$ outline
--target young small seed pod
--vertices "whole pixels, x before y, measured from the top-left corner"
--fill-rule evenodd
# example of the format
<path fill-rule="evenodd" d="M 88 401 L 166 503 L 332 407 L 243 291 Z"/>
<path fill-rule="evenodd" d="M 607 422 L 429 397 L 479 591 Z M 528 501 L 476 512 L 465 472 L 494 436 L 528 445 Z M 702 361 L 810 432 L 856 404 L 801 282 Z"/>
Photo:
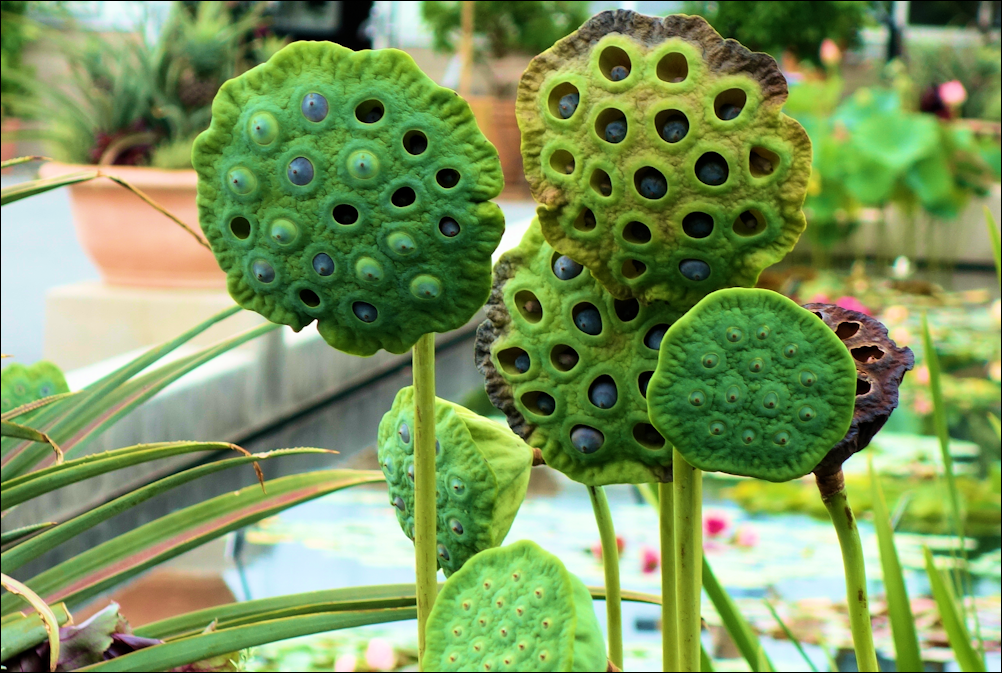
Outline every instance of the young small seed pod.
<path fill-rule="evenodd" d="M 569 573 L 561 561 L 534 542 L 525 540 L 480 553 L 449 578 L 436 600 L 427 622 L 427 645 L 421 668 L 427 671 L 605 671 L 607 664 L 604 638 L 595 613 L 591 595 L 581 580 Z"/>
<path fill-rule="evenodd" d="M 39 361 L 30 366 L 14 363 L 4 368 L 0 374 L 0 414 L 16 408 L 51 396 L 69 392 L 69 388 L 64 375 L 60 368 L 50 361 Z"/>
<path fill-rule="evenodd" d="M 436 398 L 435 412 L 436 454 L 436 487 L 439 494 L 437 512 L 438 563 L 447 577 L 463 566 L 474 554 L 502 543 L 525 496 L 532 463 L 532 450 L 508 428 L 458 405 Z M 380 422 L 378 433 L 378 458 L 389 487 L 389 499 L 404 533 L 410 535 L 414 525 L 414 389 L 410 386 L 399 390 L 393 405 Z"/>

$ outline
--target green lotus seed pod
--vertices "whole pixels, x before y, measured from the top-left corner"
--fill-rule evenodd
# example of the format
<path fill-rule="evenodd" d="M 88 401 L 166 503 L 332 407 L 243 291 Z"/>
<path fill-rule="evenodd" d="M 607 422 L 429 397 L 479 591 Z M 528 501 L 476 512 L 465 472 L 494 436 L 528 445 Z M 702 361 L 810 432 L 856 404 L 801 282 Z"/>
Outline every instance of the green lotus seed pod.
<path fill-rule="evenodd" d="M 782 258 L 795 244 L 806 224 L 801 210 L 810 173 L 812 147 L 800 124 L 780 112 L 787 97 L 787 84 L 772 56 L 750 52 L 734 40 L 723 40 L 700 16 L 649 17 L 623 10 L 602 12 L 532 61 L 520 81 L 516 110 L 521 133 L 523 162 L 545 237 L 557 250 L 591 269 L 595 277 L 618 298 L 634 297 L 645 303 L 664 299 L 683 311 L 717 288 L 754 285 L 762 269 Z"/>
<path fill-rule="evenodd" d="M 436 398 L 435 417 L 436 455 L 438 564 L 448 577 L 478 552 L 501 545 L 525 496 L 532 462 L 532 450 L 507 428 L 458 405 Z M 402 529 L 409 537 L 413 537 L 414 517 L 414 392 L 411 386 L 399 390 L 393 405 L 380 422 L 378 433 L 378 458 L 389 487 L 389 496 Z"/>
<path fill-rule="evenodd" d="M 590 485 L 671 481 L 671 448 L 649 422 L 646 396 L 648 381 L 657 366 L 660 338 L 679 315 L 660 302 L 644 307 L 635 300 L 617 301 L 583 268 L 556 253 L 542 238 L 538 223 L 534 221 L 519 246 L 503 255 L 495 267 L 495 285 L 486 308 L 488 318 L 478 329 L 476 358 L 492 402 L 507 416 L 511 428 L 532 446 L 540 448 L 547 464 L 575 480 Z"/>
<path fill-rule="evenodd" d="M 502 191 L 503 179 L 497 153 L 481 132 L 465 100 L 429 79 L 406 53 L 392 49 L 355 52 L 330 42 L 297 42 L 286 47 L 265 63 L 225 83 L 213 102 L 211 126 L 194 142 L 193 163 L 198 172 L 199 220 L 237 303 L 298 331 L 316 319 L 320 334 L 336 349 L 367 356 L 381 349 L 403 353 L 425 332 L 446 332 L 467 323 L 489 295 L 491 256 L 503 232 L 503 217 L 497 205 L 488 201 Z"/>
<path fill-rule="evenodd" d="M 449 579 L 438 596 L 427 622 L 426 648 L 421 670 L 438 671 L 605 671 L 607 666 L 604 641 L 589 591 L 580 579 L 568 572 L 560 560 L 532 541 L 521 541 L 479 553 Z"/>
<path fill-rule="evenodd" d="M 50 396 L 70 392 L 63 373 L 54 363 L 47 361 L 39 361 L 30 366 L 14 363 L 4 368 L 0 374 L 0 414 Z"/>
<path fill-rule="evenodd" d="M 718 471 L 780 482 L 804 476 L 845 436 L 853 417 L 856 387 L 856 370 L 848 350 L 822 320 L 785 297 L 769 290 L 735 288 L 717 291 L 707 296 L 670 328 L 661 344 L 658 366 L 649 384 L 650 420 L 692 465 L 706 471 Z"/>

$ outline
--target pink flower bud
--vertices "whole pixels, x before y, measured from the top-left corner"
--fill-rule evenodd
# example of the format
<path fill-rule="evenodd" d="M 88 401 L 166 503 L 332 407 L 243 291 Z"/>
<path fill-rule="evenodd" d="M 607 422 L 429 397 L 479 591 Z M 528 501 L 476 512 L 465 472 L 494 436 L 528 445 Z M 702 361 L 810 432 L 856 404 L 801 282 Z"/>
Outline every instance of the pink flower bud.
<path fill-rule="evenodd" d="M 835 305 L 845 309 L 859 312 L 869 316 L 872 315 L 871 311 L 857 299 L 851 296 L 844 296 L 839 298 L 835 301 Z"/>
<path fill-rule="evenodd" d="M 835 42 L 827 37 L 822 43 L 820 49 L 820 61 L 826 66 L 831 67 L 840 63 L 842 56 L 841 50 Z"/>
<path fill-rule="evenodd" d="M 393 669 L 396 665 L 396 656 L 394 652 L 392 644 L 387 640 L 380 638 L 374 638 L 369 641 L 365 655 L 366 664 L 369 669 L 377 671 L 388 671 Z"/>
<path fill-rule="evenodd" d="M 953 80 L 941 84 L 938 89 L 939 97 L 944 104 L 949 107 L 957 107 L 963 104 L 967 99 L 967 91 L 961 82 L 957 80 Z"/>
<path fill-rule="evenodd" d="M 341 673 L 341 672 L 348 673 L 355 671 L 357 664 L 357 657 L 352 654 L 344 654 L 336 658 L 333 671 Z"/>
<path fill-rule="evenodd" d="M 705 535 L 711 538 L 720 536 L 729 528 L 730 524 L 729 518 L 723 512 L 708 511 L 704 517 L 703 522 L 704 531 Z"/>
<path fill-rule="evenodd" d="M 660 555 L 658 551 L 650 547 L 645 546 L 641 550 L 641 568 L 643 573 L 650 574 L 658 570 L 660 563 Z"/>

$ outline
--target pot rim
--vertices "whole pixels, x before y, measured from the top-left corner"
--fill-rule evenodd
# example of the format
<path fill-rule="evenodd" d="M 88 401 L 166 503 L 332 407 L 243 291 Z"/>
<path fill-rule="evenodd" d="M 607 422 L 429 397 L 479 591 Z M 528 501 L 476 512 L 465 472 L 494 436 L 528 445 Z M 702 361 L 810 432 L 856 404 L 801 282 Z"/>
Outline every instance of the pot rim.
<path fill-rule="evenodd" d="M 104 174 L 118 177 L 141 189 L 153 188 L 168 189 L 193 189 L 197 187 L 198 175 L 194 169 L 166 169 L 138 166 L 100 166 L 92 164 L 69 164 L 56 161 L 50 161 L 42 164 L 39 169 L 39 177 L 50 178 L 88 170 L 99 170 Z M 73 185 L 72 188 L 119 188 L 108 181 L 92 181 Z"/>

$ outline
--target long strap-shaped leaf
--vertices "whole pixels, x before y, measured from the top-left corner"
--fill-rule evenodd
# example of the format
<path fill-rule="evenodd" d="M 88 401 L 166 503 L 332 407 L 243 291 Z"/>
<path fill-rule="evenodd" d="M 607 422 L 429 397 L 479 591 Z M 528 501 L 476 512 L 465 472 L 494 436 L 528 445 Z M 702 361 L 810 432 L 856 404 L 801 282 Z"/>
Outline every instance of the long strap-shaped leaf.
<path fill-rule="evenodd" d="M 8 592 L 3 598 L 19 596 L 31 605 L 39 616 L 46 634 L 50 647 L 50 671 L 56 671 L 60 648 L 59 629 L 59 622 L 51 607 L 36 593 L 19 581 L 12 578 L 4 573 L 0 573 L 0 585 Z"/>
<path fill-rule="evenodd" d="M 23 439 L 29 442 L 47 444 L 51 447 L 55 454 L 57 464 L 62 464 L 64 457 L 64 453 L 57 444 L 45 433 L 32 428 L 9 421 L 0 421 L 0 434 L 4 437 Z"/>
<path fill-rule="evenodd" d="M 75 392 L 65 392 L 33 401 L 12 409 L 0 415 L 0 420 L 9 420 L 29 413 L 35 411 L 40 408 L 78 394 Z"/>
<path fill-rule="evenodd" d="M 973 646 L 971 637 L 964 619 L 964 610 L 960 607 L 951 587 L 951 583 L 935 565 L 932 553 L 928 547 L 924 547 L 925 564 L 933 595 L 951 647 L 962 671 L 986 672 L 985 663 Z"/>
<path fill-rule="evenodd" d="M 28 197 L 66 186 L 92 180 L 102 175 L 97 170 L 89 170 L 43 179 L 25 181 L 7 187 L 0 190 L 0 205 L 6 205 Z"/>
<path fill-rule="evenodd" d="M 750 667 L 752 671 L 775 671 L 770 659 L 765 654 L 760 642 L 751 626 L 745 619 L 730 596 L 719 582 L 713 573 L 704 555 L 703 560 L 703 586 L 721 618 L 727 631 L 732 638 Z"/>
<path fill-rule="evenodd" d="M 267 482 L 267 494 L 256 485 L 217 497 L 172 513 L 99 545 L 32 578 L 27 585 L 51 602 L 65 601 L 71 609 L 110 587 L 151 567 L 211 540 L 301 503 L 347 487 L 384 480 L 382 472 L 365 470 L 328 470 L 288 476 Z M 11 612 L 14 606 L 7 595 L 0 598 L 0 614 Z"/>
<path fill-rule="evenodd" d="M 0 639 L 0 661 L 4 661 L 46 640 L 48 636 L 46 625 L 37 611 L 29 614 L 15 613 L 16 619 L 4 622 Z M 51 606 L 52 612 L 59 627 L 72 623 L 72 618 L 64 603 Z"/>
<path fill-rule="evenodd" d="M 151 498 L 198 478 L 247 463 L 254 463 L 263 487 L 263 477 L 255 463 L 273 458 L 306 453 L 327 453 L 322 449 L 301 448 L 247 455 L 236 458 L 217 461 L 179 472 L 132 491 L 100 506 L 88 510 L 84 513 L 37 536 L 26 542 L 0 554 L 0 561 L 5 572 L 11 572 L 79 534 Z M 109 563 L 115 559 L 106 559 Z"/>
<path fill-rule="evenodd" d="M 42 522 L 5 531 L 0 536 L 0 545 L 5 546 L 27 537 L 41 530 L 57 525 L 57 522 Z"/>

